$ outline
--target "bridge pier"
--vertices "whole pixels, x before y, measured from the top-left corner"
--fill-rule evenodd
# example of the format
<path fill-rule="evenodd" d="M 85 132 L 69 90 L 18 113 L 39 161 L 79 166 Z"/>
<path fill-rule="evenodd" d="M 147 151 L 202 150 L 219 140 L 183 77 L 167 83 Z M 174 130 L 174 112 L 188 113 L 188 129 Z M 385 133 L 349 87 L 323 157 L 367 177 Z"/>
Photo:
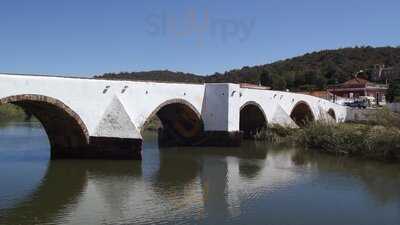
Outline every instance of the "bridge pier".
<path fill-rule="evenodd" d="M 142 158 L 141 152 L 142 148 L 142 139 L 130 139 L 112 138 L 94 137 L 90 137 L 90 143 L 86 145 L 72 148 L 67 148 L 59 146 L 51 146 L 51 159 L 107 159 L 136 160 L 141 160 Z"/>

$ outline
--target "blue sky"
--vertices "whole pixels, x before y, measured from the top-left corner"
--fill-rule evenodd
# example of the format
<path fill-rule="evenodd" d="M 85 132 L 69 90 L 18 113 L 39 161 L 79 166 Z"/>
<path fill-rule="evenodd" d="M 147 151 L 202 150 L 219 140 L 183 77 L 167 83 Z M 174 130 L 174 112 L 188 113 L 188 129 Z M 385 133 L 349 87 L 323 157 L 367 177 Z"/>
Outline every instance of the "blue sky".
<path fill-rule="evenodd" d="M 400 0 L 338 0 L 334 1 L 312 0 L 249 0 L 245 1 L 223 0 L 158 0 L 58 0 L 1 0 L 0 5 L 0 72 L 52 74 L 90 76 L 107 72 L 134 71 L 165 69 L 202 74 L 211 74 L 250 65 L 264 64 L 314 51 L 359 45 L 386 46 L 400 46 Z"/>

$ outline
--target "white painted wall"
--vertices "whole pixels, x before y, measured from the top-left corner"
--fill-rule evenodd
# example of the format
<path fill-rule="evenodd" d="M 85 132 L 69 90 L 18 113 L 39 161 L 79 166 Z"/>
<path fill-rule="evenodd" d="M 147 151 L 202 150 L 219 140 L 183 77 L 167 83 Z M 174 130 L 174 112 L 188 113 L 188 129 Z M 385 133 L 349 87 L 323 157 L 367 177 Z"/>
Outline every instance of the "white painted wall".
<path fill-rule="evenodd" d="M 205 83 L 205 89 L 204 106 L 202 111 L 202 115 L 206 131 L 239 131 L 239 118 L 240 112 L 238 107 L 237 107 L 240 102 L 240 86 L 236 84 L 218 83 Z"/>
<path fill-rule="evenodd" d="M 109 114 L 108 108 L 113 107 L 111 103 L 115 99 L 119 100 L 135 128 L 136 137 L 141 139 L 140 132 L 143 125 L 155 109 L 166 101 L 178 99 L 188 102 L 200 113 L 204 121 L 205 129 L 209 131 L 239 131 L 240 107 L 250 101 L 257 102 L 263 109 L 269 122 L 274 121 L 274 114 L 280 106 L 289 116 L 297 101 L 305 101 L 310 105 L 317 119 L 331 108 L 335 110 L 337 121 L 344 121 L 346 117 L 346 108 L 322 99 L 311 96 L 286 92 L 250 89 L 242 89 L 238 84 L 207 84 L 203 85 L 191 84 L 164 83 L 146 82 L 120 81 L 69 78 L 38 76 L 28 76 L 5 74 L 0 74 L 0 99 L 14 95 L 31 94 L 48 96 L 59 100 L 76 112 L 88 128 L 89 135 L 94 136 L 103 132 L 95 132 L 106 112 Z M 102 92 L 109 86 L 108 90 L 104 93 Z M 124 136 L 133 137 L 128 134 Z M 102 123 L 100 127 L 105 127 Z"/>
<path fill-rule="evenodd" d="M 228 124 L 229 92 L 229 85 L 225 84 L 205 84 L 204 102 L 204 106 L 201 113 L 204 123 L 204 127 L 206 131 L 228 131 Z"/>

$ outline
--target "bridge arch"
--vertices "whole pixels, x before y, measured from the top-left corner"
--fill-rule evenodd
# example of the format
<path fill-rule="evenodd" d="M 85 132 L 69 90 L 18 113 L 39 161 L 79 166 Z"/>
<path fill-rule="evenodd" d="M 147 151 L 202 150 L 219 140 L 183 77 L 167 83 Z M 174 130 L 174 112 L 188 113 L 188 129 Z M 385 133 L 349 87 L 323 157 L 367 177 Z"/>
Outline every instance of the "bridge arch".
<path fill-rule="evenodd" d="M 246 103 L 240 108 L 240 121 L 239 123 L 240 131 L 242 131 L 246 139 L 250 138 L 260 130 L 266 126 L 268 122 L 266 115 L 261 105 L 256 102 L 252 101 L 250 101 Z"/>
<path fill-rule="evenodd" d="M 142 132 L 155 116 L 157 116 L 161 122 L 162 127 L 159 131 L 159 141 L 164 143 L 159 143 L 164 146 L 175 145 L 190 145 L 199 139 L 203 135 L 204 129 L 204 124 L 200 112 L 189 102 L 183 99 L 172 99 L 166 101 L 162 103 L 155 109 L 151 113 L 142 127 Z"/>
<path fill-rule="evenodd" d="M 333 118 L 336 122 L 336 114 L 334 110 L 335 109 L 330 108 L 328 111 L 328 115 L 332 117 L 332 120 Z"/>
<path fill-rule="evenodd" d="M 48 137 L 51 149 L 51 156 L 53 159 L 57 155 L 59 156 L 70 151 L 76 151 L 89 144 L 89 134 L 86 126 L 77 113 L 76 113 L 61 101 L 57 99 L 42 95 L 28 94 L 16 95 L 7 97 L 0 99 L 0 105 L 5 104 L 13 104 L 22 108 L 36 117 L 41 123 L 45 130 Z"/>
<path fill-rule="evenodd" d="M 313 112 L 310 106 L 307 102 L 303 101 L 300 101 L 296 103 L 291 112 L 290 116 L 295 123 L 300 127 L 304 127 L 305 126 L 310 122 L 314 121 L 315 119 L 314 113 Z"/>

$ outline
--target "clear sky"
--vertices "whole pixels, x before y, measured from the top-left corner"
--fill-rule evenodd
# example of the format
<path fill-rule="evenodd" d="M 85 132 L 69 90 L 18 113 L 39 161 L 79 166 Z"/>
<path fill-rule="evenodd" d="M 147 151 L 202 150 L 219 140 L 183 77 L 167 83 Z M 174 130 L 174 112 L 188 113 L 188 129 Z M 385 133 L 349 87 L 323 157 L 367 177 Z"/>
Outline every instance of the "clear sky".
<path fill-rule="evenodd" d="M 7 72 L 90 76 L 106 72 L 135 71 L 165 69 L 202 74 L 210 74 L 250 65 L 264 64 L 314 51 L 359 45 L 386 46 L 400 46 L 400 0 L 394 0 L 257 0 L 236 1 L 230 0 L 77 0 L 0 0 L 0 72 Z"/>

